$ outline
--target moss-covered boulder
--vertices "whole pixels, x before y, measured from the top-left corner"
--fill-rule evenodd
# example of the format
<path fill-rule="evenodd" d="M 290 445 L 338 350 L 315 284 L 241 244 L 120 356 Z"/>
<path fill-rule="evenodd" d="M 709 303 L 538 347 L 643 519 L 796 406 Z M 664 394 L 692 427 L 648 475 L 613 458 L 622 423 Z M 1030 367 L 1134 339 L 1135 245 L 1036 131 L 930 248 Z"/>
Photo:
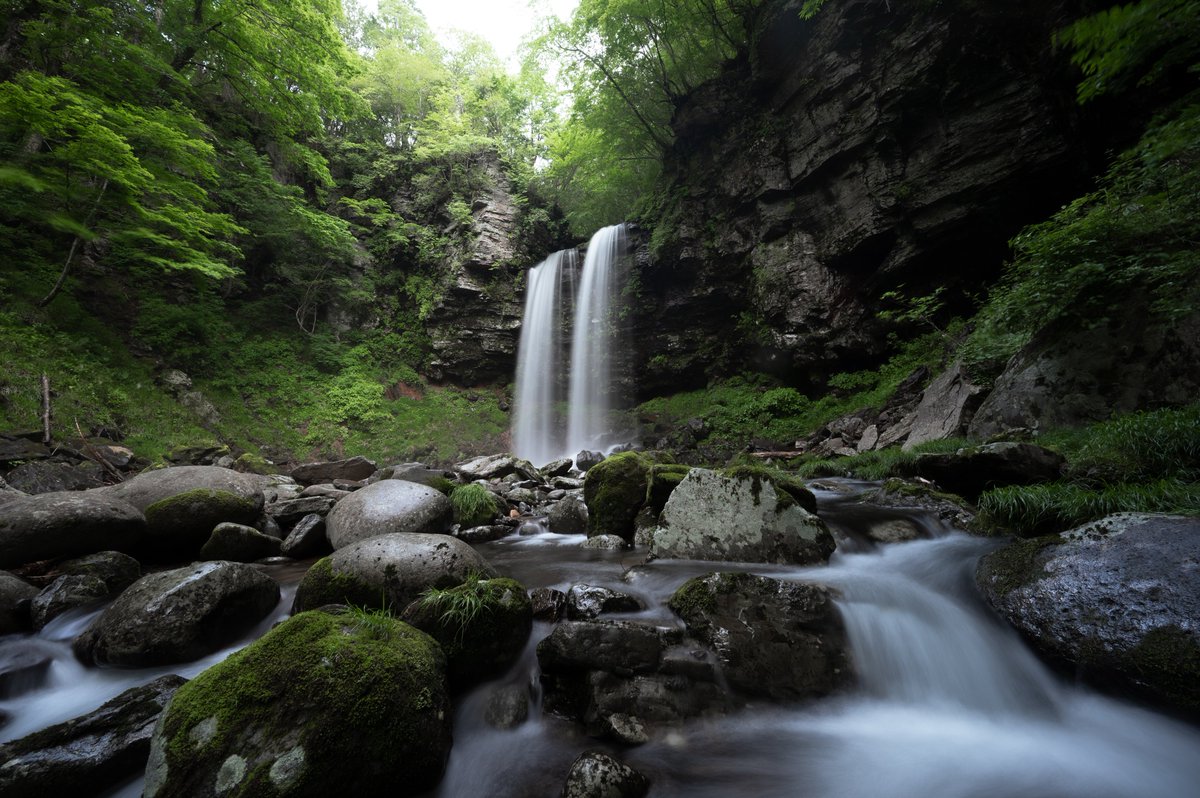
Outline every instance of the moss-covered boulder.
<path fill-rule="evenodd" d="M 460 688 L 503 675 L 523 651 L 532 627 L 532 605 L 525 589 L 519 582 L 508 578 L 478 579 L 473 578 L 453 588 L 429 591 L 405 609 L 403 619 L 432 636 L 441 646 L 446 655 L 451 683 Z"/>
<path fill-rule="evenodd" d="M 262 509 L 262 497 L 242 496 L 229 491 L 207 488 L 194 488 L 158 501 L 146 508 L 147 537 L 146 545 L 150 553 L 157 556 L 178 559 L 194 557 L 209 539 L 216 527 L 222 523 L 253 524 L 258 518 Z"/>
<path fill-rule="evenodd" d="M 296 590 L 294 611 L 314 609 L 327 604 L 347 604 L 400 611 L 430 588 L 449 588 L 461 584 L 473 574 L 484 578 L 498 576 L 491 565 L 469 545 L 453 537 L 442 535 L 396 533 L 370 538 L 340 549 L 312 565 Z"/>
<path fill-rule="evenodd" d="M 975 575 L 986 600 L 1048 659 L 1096 685 L 1124 692 L 1132 691 L 1200 717 L 1200 568 L 1200 519 L 1180 516 L 1125 513 L 1112 515 L 1058 535 L 1019 541 L 983 557 Z"/>
<path fill-rule="evenodd" d="M 661 512 L 674 489 L 680 484 L 692 467 L 686 465 L 670 463 L 665 464 L 661 463 L 650 466 L 645 506 L 650 508 L 656 514 Z"/>
<path fill-rule="evenodd" d="M 228 522 L 218 524 L 200 550 L 200 560 L 224 560 L 238 562 L 251 562 L 267 557 L 276 556 L 281 553 L 281 540 L 265 534 L 250 526 Z"/>
<path fill-rule="evenodd" d="M 154 731 L 144 793 L 147 798 L 212 795 L 232 798 L 240 796 L 419 795 L 439 782 L 451 746 L 451 713 L 445 685 L 444 658 L 437 644 L 428 635 L 383 614 L 306 612 L 289 619 L 256 642 L 200 674 L 177 692 Z"/>
<path fill-rule="evenodd" d="M 240 473 L 231 469 L 215 466 L 188 466 L 166 467 L 143 472 L 119 484 L 94 491 L 120 499 L 144 512 L 149 506 L 172 496 L 199 488 L 230 493 L 256 502 L 261 506 L 264 485 L 269 484 L 269 478 L 253 474 Z"/>
<path fill-rule="evenodd" d="M 632 542 L 635 530 L 635 518 L 646 502 L 651 467 L 655 464 L 651 458 L 639 452 L 622 452 L 608 457 L 587 471 L 584 486 L 584 499 L 587 506 L 589 519 L 588 536 L 615 535 Z"/>
<path fill-rule="evenodd" d="M 651 557 L 774 563 L 813 563 L 826 561 L 835 548 L 834 539 L 825 524 L 772 481 L 752 476 L 731 476 L 705 469 L 693 468 L 671 494 L 650 541 Z"/>
<path fill-rule="evenodd" d="M 85 662 L 126 667 L 146 667 L 192 661 L 230 644 L 260 621 L 277 605 L 280 596 L 278 584 L 249 564 L 226 562 L 206 562 L 144 576 L 123 592 L 73 644 L 76 655 Z"/>

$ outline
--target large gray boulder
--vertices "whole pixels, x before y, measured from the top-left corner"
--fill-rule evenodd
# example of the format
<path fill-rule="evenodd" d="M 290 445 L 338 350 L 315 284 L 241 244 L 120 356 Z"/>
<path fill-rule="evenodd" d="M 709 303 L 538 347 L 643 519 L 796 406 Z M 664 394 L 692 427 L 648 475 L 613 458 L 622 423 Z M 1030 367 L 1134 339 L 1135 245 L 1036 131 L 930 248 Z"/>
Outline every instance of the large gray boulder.
<path fill-rule="evenodd" d="M 229 493 L 262 505 L 263 487 L 269 484 L 270 478 L 258 475 L 241 473 L 230 469 L 214 466 L 193 466 L 189 465 L 164 468 L 141 473 L 124 482 L 94 491 L 124 501 L 145 512 L 148 507 L 176 495 L 198 489 L 204 489 Z"/>
<path fill-rule="evenodd" d="M 145 667 L 191 661 L 218 650 L 234 641 L 269 613 L 279 601 L 279 588 L 275 582 L 250 565 L 219 561 L 198 563 L 183 568 L 145 575 L 121 594 L 72 645 L 81 660 L 102 665 Z"/>
<path fill-rule="evenodd" d="M 777 563 L 812 563 L 826 561 L 835 548 L 834 538 L 823 522 L 787 495 L 780 495 L 769 480 L 727 476 L 705 469 L 693 468 L 672 492 L 663 510 L 651 544 L 650 557 Z"/>
<path fill-rule="evenodd" d="M 491 565 L 469 545 L 451 536 L 417 533 L 396 533 L 368 538 L 336 550 L 333 554 L 316 562 L 305 575 L 296 591 L 294 611 L 313 609 L 329 604 L 344 604 L 391 609 L 398 613 L 428 588 L 449 588 L 461 584 L 473 575 L 485 578 L 498 576 Z"/>
<path fill-rule="evenodd" d="M 440 780 L 450 748 L 452 711 L 445 684 L 443 655 L 436 643 L 425 634 L 382 614 L 308 612 L 292 617 L 255 642 L 202 673 L 178 691 L 154 730 L 144 789 L 145 798 L 173 796 L 274 796 L 385 795 L 401 797 L 425 794 Z"/>
<path fill-rule="evenodd" d="M 22 602 L 29 602 L 39 593 L 38 588 L 9 572 L 0 570 L 0 636 L 14 633 L 25 630 L 29 625 L 29 610 L 27 606 L 22 607 Z"/>
<path fill-rule="evenodd" d="M 0 568 L 11 567 L 38 560 L 86 554 L 110 549 L 129 551 L 137 548 L 146 536 L 146 521 L 141 511 L 124 500 L 97 490 L 38 494 L 17 498 L 5 504 L 0 515 Z"/>
<path fill-rule="evenodd" d="M 328 515 L 326 533 L 333 548 L 338 549 L 377 536 L 398 533 L 434 534 L 448 532 L 453 520 L 453 509 L 447 497 L 431 487 L 401 480 L 384 480 L 362 488 L 338 503 Z"/>
<path fill-rule="evenodd" d="M 976 578 L 987 602 L 1023 634 L 1039 652 L 1080 676 L 1102 686 L 1132 689 L 1192 713 L 1200 713 L 1200 536 L 1200 519 L 1192 517 L 1128 513 L 1112 515 L 1054 536 L 1016 542 L 981 559 Z"/>
<path fill-rule="evenodd" d="M 147 684 L 129 689 L 89 714 L 48 728 L 23 738 L 0 745 L 0 792 L 7 798 L 41 798 L 48 795 L 96 795 L 143 771 L 149 753 L 151 734 L 160 714 L 184 679 L 176 675 L 165 675 Z"/>
<path fill-rule="evenodd" d="M 714 650 L 722 664 L 722 670 L 730 685 L 744 694 L 780 700 L 795 700 L 824 696 L 849 682 L 852 675 L 848 642 L 830 590 L 819 585 L 782 581 L 744 573 L 713 573 L 687 581 L 670 599 L 669 606 L 683 618 L 690 634 Z"/>

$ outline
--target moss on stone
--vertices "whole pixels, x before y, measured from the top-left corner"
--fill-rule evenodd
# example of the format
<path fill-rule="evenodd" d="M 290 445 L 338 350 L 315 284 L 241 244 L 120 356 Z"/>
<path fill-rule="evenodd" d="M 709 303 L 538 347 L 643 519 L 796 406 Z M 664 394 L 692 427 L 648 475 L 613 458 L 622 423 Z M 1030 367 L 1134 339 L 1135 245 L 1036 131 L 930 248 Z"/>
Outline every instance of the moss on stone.
<path fill-rule="evenodd" d="M 690 623 L 703 614 L 715 611 L 717 604 L 717 597 L 734 591 L 749 578 L 748 574 L 737 572 L 714 572 L 690 579 L 678 588 L 668 601 L 668 606 L 678 615 Z"/>
<path fill-rule="evenodd" d="M 266 475 L 278 473 L 278 469 L 264 458 L 260 456 L 247 452 L 238 457 L 233 466 L 234 470 L 245 473 L 251 473 L 255 474 Z"/>
<path fill-rule="evenodd" d="M 1146 633 L 1136 647 L 1122 656 L 1124 669 L 1132 678 L 1172 704 L 1193 712 L 1200 711 L 1200 637 L 1175 625 L 1156 627 Z"/>
<path fill-rule="evenodd" d="M 449 710 L 444 681 L 444 656 L 429 636 L 398 620 L 384 620 L 394 626 L 385 639 L 358 626 L 350 613 L 306 612 L 291 618 L 254 643 L 207 670 L 179 690 L 168 707 L 147 778 L 147 794 L 199 794 L 233 754 L 245 758 L 244 774 L 223 796 L 322 795 L 349 791 L 360 794 L 417 794 L 438 782 L 450 744 Z M 274 764 L 285 758 L 294 781 L 283 791 L 271 776 Z"/>
<path fill-rule="evenodd" d="M 607 534 L 617 535 L 628 541 L 632 539 L 634 532 L 634 520 L 646 501 L 650 470 L 653 460 L 636 452 L 622 452 L 609 457 L 589 470 L 584 482 L 584 497 L 589 513 L 589 537 Z"/>
<path fill-rule="evenodd" d="M 782 471 L 761 465 L 739 464 L 721 471 L 724 475 L 731 478 L 750 480 L 754 497 L 757 501 L 763 482 L 769 482 L 775 489 L 778 512 L 797 504 L 810 513 L 816 513 L 817 506 L 815 497 L 800 478 Z"/>
<path fill-rule="evenodd" d="M 257 520 L 261 507 L 257 498 L 240 496 L 231 492 L 207 488 L 196 488 L 163 499 L 148 506 L 144 512 L 153 548 L 161 551 L 179 549 L 181 554 L 192 554 L 207 541 L 216 525 L 223 522 L 250 524 Z"/>
<path fill-rule="evenodd" d="M 661 512 L 673 491 L 691 470 L 690 466 L 672 463 L 670 464 L 655 464 L 650 467 L 645 502 L 645 507 L 651 508 L 656 514 Z"/>
<path fill-rule="evenodd" d="M 524 586 L 510 578 L 477 579 L 472 578 L 453 588 L 428 591 L 404 610 L 404 619 L 433 637 L 441 646 L 446 655 L 451 683 L 458 687 L 468 686 L 484 679 L 499 677 L 521 653 L 532 627 L 532 606 Z"/>
<path fill-rule="evenodd" d="M 1033 583 L 1046 574 L 1043 566 L 1039 560 L 1040 553 L 1048 547 L 1058 545 L 1064 542 L 1059 535 L 1050 535 L 1039 538 L 1016 541 L 987 555 L 980 561 L 977 571 L 977 580 L 981 588 L 1001 599 L 1020 587 Z"/>
<path fill-rule="evenodd" d="M 331 604 L 340 604 L 382 609 L 389 609 L 386 605 L 386 598 L 381 591 L 373 588 L 366 582 L 352 575 L 333 571 L 331 556 L 327 556 L 314 563 L 305 574 L 297 590 L 292 611 L 299 612 Z"/>

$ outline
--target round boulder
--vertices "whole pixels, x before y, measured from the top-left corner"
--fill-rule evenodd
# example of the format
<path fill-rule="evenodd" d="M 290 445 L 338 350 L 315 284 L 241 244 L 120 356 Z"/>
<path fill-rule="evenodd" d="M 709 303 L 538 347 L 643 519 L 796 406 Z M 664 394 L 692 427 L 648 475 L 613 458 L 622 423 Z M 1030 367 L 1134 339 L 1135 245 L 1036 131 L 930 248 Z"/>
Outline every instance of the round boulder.
<path fill-rule="evenodd" d="M 551 531 L 561 534 L 582 534 L 587 532 L 588 522 L 588 511 L 586 505 L 578 497 L 570 496 L 559 501 L 550 508 L 547 524 Z"/>
<path fill-rule="evenodd" d="M 139 546 L 146 536 L 146 521 L 142 513 L 129 503 L 97 490 L 49 493 L 17 498 L 5 504 L 0 515 L 0 569 L 39 560 L 86 554 L 108 549 L 129 550 Z"/>
<path fill-rule="evenodd" d="M 230 644 L 269 613 L 279 601 L 279 588 L 275 582 L 250 565 L 221 561 L 198 563 L 183 568 L 145 575 L 121 594 L 73 644 L 77 656 L 85 662 L 114 666 L 143 667 L 192 661 Z"/>
<path fill-rule="evenodd" d="M 648 793 L 650 783 L 647 777 L 606 753 L 593 751 L 581 754 L 572 765 L 561 794 L 565 798 L 640 798 Z"/>
<path fill-rule="evenodd" d="M 1132 690 L 1194 714 L 1200 712 L 1200 574 L 1200 519 L 1182 516 L 1122 513 L 1083 525 L 1060 535 L 1020 541 L 984 556 L 975 576 L 987 602 L 1021 632 L 1043 655 L 1093 683 L 1125 691 Z"/>
<path fill-rule="evenodd" d="M 199 488 L 230 493 L 243 499 L 249 499 L 261 506 L 264 485 L 269 484 L 269 478 L 251 474 L 245 474 L 217 466 L 176 466 L 141 473 L 122 483 L 93 491 L 126 501 L 143 512 L 152 505 L 170 497 Z"/>
<path fill-rule="evenodd" d="M 214 794 L 227 798 L 272 795 L 316 796 L 337 794 L 411 796 L 425 793 L 440 780 L 451 745 L 451 710 L 445 686 L 444 659 L 436 643 L 424 633 L 390 617 L 353 611 L 341 613 L 310 612 L 297 615 L 180 688 L 155 728 L 146 774 L 145 797 Z"/>
<path fill-rule="evenodd" d="M 384 480 L 364 487 L 336 504 L 327 517 L 327 537 L 335 550 L 373 537 L 395 533 L 415 533 L 434 534 L 447 532 L 453 521 L 453 511 L 450 501 L 441 492 L 422 484 L 400 480 Z"/>
<path fill-rule="evenodd" d="M 482 579 L 471 578 L 454 588 L 428 591 L 404 610 L 403 619 L 432 636 L 441 646 L 447 657 L 450 682 L 457 687 L 465 687 L 487 679 L 500 677 L 522 652 L 532 627 L 532 605 L 523 586 L 514 580 L 506 578 Z"/>
<path fill-rule="evenodd" d="M 146 508 L 145 513 L 148 529 L 147 544 L 152 553 L 162 556 L 177 558 L 192 558 L 212 536 L 215 526 L 226 523 L 248 525 L 254 523 L 259 517 L 262 507 L 261 497 L 247 497 L 223 490 L 207 488 L 195 488 L 158 501 Z"/>
<path fill-rule="evenodd" d="M 225 560 L 239 562 L 252 562 L 259 559 L 279 555 L 281 551 L 281 540 L 263 533 L 249 526 L 229 522 L 218 524 L 200 551 L 200 558 L 206 560 Z"/>
<path fill-rule="evenodd" d="M 294 611 L 313 609 L 329 604 L 343 604 L 390 609 L 399 612 L 429 588 L 450 588 L 465 582 L 472 574 L 485 579 L 498 576 L 491 565 L 468 544 L 446 534 L 397 533 L 373 537 L 351 544 L 316 562 L 306 573 L 297 590 Z"/>

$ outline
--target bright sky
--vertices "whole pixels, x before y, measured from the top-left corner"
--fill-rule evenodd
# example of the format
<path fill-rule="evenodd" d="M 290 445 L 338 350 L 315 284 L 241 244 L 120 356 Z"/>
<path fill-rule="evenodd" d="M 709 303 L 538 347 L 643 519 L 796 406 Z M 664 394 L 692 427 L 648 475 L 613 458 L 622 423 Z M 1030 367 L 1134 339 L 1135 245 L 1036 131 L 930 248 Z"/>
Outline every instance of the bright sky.
<path fill-rule="evenodd" d="M 478 34 L 490 42 L 502 60 L 514 66 L 516 52 L 522 38 L 534 28 L 535 19 L 554 14 L 565 21 L 578 4 L 578 0 L 415 0 L 415 4 L 422 12 L 441 40 L 445 40 L 444 33 L 451 29 L 459 29 Z"/>

